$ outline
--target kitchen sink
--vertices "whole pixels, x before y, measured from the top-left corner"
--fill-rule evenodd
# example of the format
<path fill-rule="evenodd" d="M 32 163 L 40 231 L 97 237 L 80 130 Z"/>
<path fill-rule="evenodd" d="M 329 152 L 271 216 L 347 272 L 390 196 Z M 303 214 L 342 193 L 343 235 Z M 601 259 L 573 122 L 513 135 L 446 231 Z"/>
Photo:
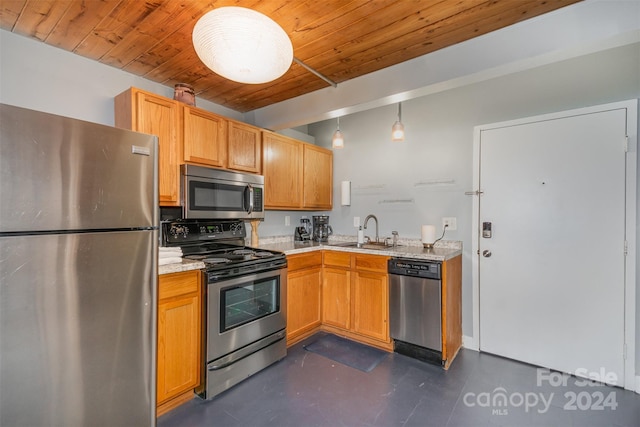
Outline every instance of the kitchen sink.
<path fill-rule="evenodd" d="M 369 249 L 378 250 L 392 248 L 394 245 L 383 242 L 369 242 L 365 243 L 349 242 L 344 243 L 339 243 L 333 244 L 330 246 L 347 247 L 351 247 L 365 249 Z"/>

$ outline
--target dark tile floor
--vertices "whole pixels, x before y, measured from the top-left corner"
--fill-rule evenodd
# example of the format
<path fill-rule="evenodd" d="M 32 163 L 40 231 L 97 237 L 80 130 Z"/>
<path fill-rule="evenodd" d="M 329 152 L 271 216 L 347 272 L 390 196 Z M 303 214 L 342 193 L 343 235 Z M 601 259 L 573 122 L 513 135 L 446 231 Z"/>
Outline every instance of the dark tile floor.
<path fill-rule="evenodd" d="M 195 399 L 159 418 L 157 427 L 190 427 L 211 426 L 230 427 L 265 426 L 326 427 L 349 426 L 632 426 L 640 426 L 640 395 L 624 390 L 595 383 L 586 385 L 585 381 L 555 373 L 547 375 L 538 372 L 536 367 L 483 353 L 463 349 L 448 371 L 398 354 L 389 354 L 372 372 L 364 373 L 305 350 L 302 345 L 314 341 L 313 337 L 290 348 L 286 358 L 241 383 L 210 401 Z"/>

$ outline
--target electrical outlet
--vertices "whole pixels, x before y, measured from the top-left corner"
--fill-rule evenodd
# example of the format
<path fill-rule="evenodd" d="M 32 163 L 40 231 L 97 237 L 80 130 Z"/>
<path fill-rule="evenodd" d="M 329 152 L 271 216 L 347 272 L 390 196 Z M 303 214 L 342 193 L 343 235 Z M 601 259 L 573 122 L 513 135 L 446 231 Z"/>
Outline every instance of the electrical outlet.
<path fill-rule="evenodd" d="M 442 222 L 443 230 L 446 226 L 446 230 L 451 231 L 453 231 L 457 229 L 457 221 L 456 217 L 444 217 L 442 218 Z"/>
<path fill-rule="evenodd" d="M 353 226 L 355 227 L 359 227 L 360 225 L 360 217 L 356 216 L 353 219 Z"/>
<path fill-rule="evenodd" d="M 286 215 L 288 216 L 285 216 L 285 226 L 290 226 L 290 216 Z"/>

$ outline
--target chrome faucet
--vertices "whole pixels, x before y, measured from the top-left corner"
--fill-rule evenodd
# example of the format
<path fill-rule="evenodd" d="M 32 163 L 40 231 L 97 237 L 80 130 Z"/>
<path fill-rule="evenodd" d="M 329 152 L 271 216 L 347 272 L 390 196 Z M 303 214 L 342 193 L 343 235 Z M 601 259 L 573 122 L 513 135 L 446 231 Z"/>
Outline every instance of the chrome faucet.
<path fill-rule="evenodd" d="M 374 219 L 376 224 L 376 230 L 375 241 L 376 243 L 379 242 L 378 223 L 378 221 L 375 215 L 370 214 L 370 215 L 367 216 L 364 221 L 364 229 L 367 229 L 367 224 L 369 220 L 370 219 Z"/>

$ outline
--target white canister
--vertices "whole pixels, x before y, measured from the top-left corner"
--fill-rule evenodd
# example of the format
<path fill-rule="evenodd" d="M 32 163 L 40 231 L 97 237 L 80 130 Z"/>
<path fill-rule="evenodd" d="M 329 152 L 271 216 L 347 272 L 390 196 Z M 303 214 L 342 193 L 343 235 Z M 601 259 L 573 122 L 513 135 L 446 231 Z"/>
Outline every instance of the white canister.
<path fill-rule="evenodd" d="M 434 225 L 422 225 L 421 231 L 422 243 L 425 244 L 432 244 L 435 242 L 436 238 L 436 229 Z"/>

